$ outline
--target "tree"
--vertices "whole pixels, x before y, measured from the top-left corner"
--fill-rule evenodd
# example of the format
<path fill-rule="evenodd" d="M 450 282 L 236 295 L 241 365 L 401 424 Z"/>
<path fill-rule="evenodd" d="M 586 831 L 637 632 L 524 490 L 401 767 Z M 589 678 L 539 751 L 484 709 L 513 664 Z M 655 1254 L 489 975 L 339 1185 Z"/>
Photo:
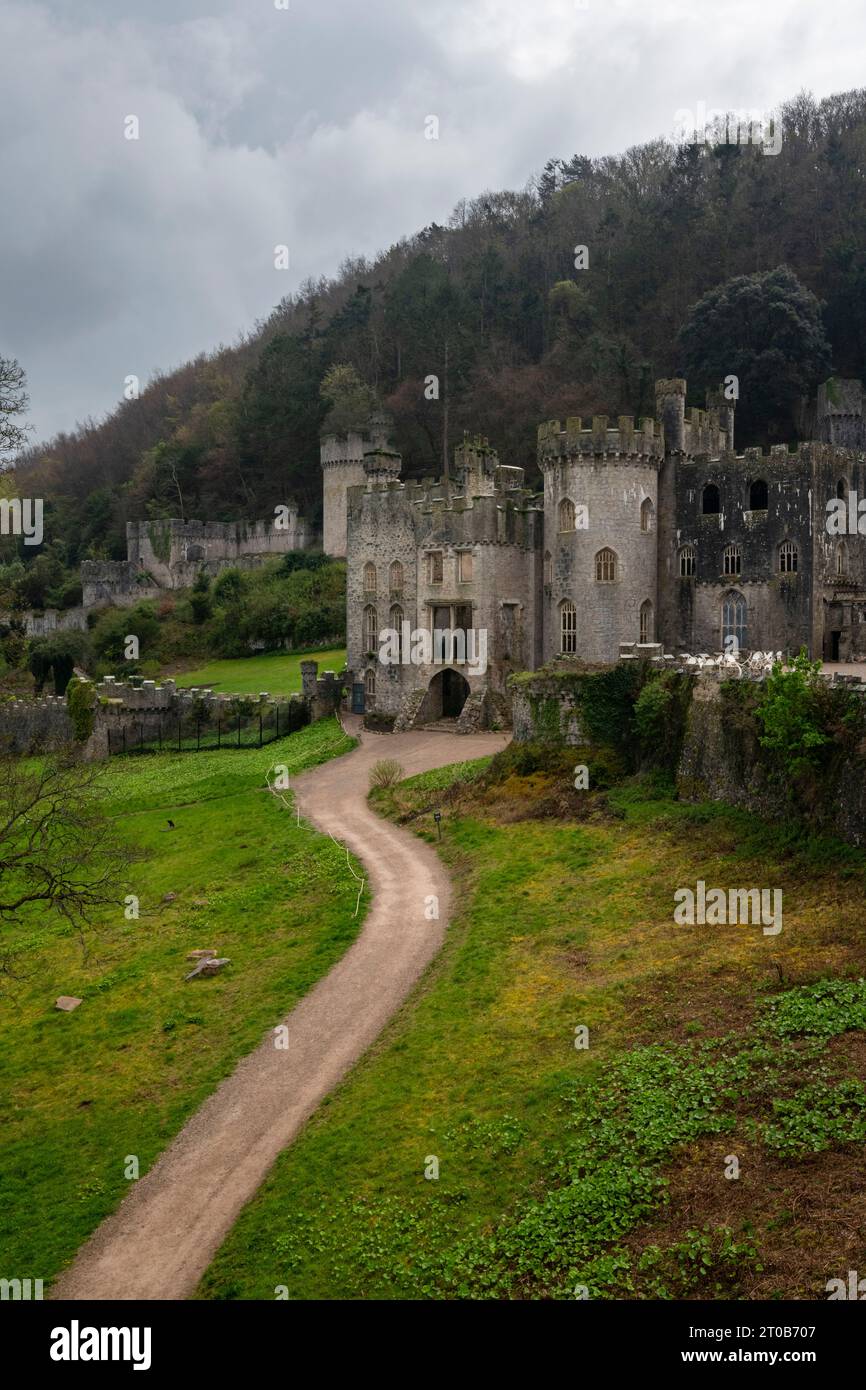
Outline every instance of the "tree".
<path fill-rule="evenodd" d="M 70 750 L 31 762 L 0 754 L 0 973 L 14 973 L 14 962 L 33 942 L 10 944 L 8 928 L 32 924 L 35 931 L 45 927 L 45 911 L 59 915 L 81 932 L 91 924 L 93 911 L 103 905 L 120 902 L 128 887 L 128 868 L 133 855 L 103 811 L 99 785 L 100 769 L 95 764 L 85 764 Z"/>
<path fill-rule="evenodd" d="M 791 439 L 795 434 L 795 407 L 831 369 L 831 352 L 822 323 L 820 302 L 786 265 L 770 271 L 733 278 L 704 295 L 694 306 L 680 335 L 683 373 L 692 387 L 713 388 L 733 374 L 738 382 L 738 434 L 748 443 Z"/>
<path fill-rule="evenodd" d="M 78 631 L 61 631 L 30 642 L 29 668 L 34 677 L 37 693 L 41 692 L 49 676 L 53 677 L 55 694 L 63 696 L 73 675 L 75 666 L 86 660 L 89 644 L 86 634 Z"/>
<path fill-rule="evenodd" d="M 26 377 L 24 371 L 15 359 L 0 357 L 0 455 L 14 452 L 22 447 L 26 439 L 26 428 L 17 423 L 17 417 L 25 412 L 29 404 L 29 399 L 26 389 Z"/>
<path fill-rule="evenodd" d="M 326 373 L 321 383 L 319 394 L 328 411 L 323 427 L 323 432 L 339 434 L 365 429 L 376 404 L 375 394 L 366 384 L 353 366 L 345 364 L 334 364 Z"/>

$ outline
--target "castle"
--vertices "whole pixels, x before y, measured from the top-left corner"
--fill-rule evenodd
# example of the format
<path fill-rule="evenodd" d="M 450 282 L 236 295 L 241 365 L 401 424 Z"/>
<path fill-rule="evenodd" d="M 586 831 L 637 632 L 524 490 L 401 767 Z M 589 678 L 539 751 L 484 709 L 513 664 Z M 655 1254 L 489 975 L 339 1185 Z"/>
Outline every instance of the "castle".
<path fill-rule="evenodd" d="M 548 421 L 537 430 L 542 493 L 526 488 L 523 469 L 502 466 L 486 438 L 467 439 L 456 449 L 451 477 L 403 483 L 400 455 L 388 446 L 386 422 L 376 416 L 368 434 L 323 441 L 324 549 L 347 558 L 347 644 L 353 708 L 382 715 L 399 729 L 452 716 L 463 729 L 507 717 L 507 677 L 561 659 L 616 662 L 622 643 L 661 644 L 665 651 L 780 650 L 836 661 L 866 660 L 866 560 L 857 530 L 856 496 L 866 497 L 866 421 L 861 383 L 833 380 L 821 387 L 808 424 L 814 443 L 734 452 L 734 403 L 721 391 L 708 393 L 705 409 L 686 409 L 686 381 L 679 378 L 656 382 L 656 418 Z M 852 524 L 847 534 L 828 531 L 828 502 L 837 498 Z M 418 637 L 439 631 L 451 645 L 438 652 Z"/>

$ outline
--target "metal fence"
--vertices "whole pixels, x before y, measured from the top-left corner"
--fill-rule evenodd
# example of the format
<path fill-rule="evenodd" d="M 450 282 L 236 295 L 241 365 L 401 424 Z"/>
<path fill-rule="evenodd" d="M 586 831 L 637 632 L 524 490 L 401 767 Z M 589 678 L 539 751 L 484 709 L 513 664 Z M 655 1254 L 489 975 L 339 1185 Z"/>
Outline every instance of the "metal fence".
<path fill-rule="evenodd" d="M 147 712 L 125 719 L 121 727 L 108 730 L 108 750 L 110 755 L 149 753 L 167 751 L 190 752 L 227 748 L 262 747 L 297 730 L 309 722 L 309 711 L 304 701 L 294 701 L 269 705 L 248 714 L 214 713 L 213 717 L 202 716 L 201 712 L 180 715 L 158 712 Z"/>

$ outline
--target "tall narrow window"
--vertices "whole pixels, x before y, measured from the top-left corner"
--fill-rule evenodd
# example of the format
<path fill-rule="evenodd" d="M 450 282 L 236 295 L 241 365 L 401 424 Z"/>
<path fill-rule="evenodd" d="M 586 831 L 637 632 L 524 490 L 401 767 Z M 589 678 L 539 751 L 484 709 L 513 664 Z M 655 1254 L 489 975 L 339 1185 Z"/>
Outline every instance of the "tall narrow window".
<path fill-rule="evenodd" d="M 705 515 L 716 515 L 720 513 L 720 497 L 718 485 L 711 483 L 704 487 L 702 498 L 702 513 Z"/>
<path fill-rule="evenodd" d="M 617 576 L 617 557 L 612 549 L 605 547 L 596 554 L 595 563 L 596 581 L 606 583 L 615 581 Z"/>
<path fill-rule="evenodd" d="M 749 491 L 749 510 L 767 510 L 768 506 L 768 487 L 766 481 L 762 480 L 756 480 L 751 483 Z"/>
<path fill-rule="evenodd" d="M 694 547 L 690 545 L 687 545 L 682 547 L 679 553 L 679 571 L 680 577 L 687 578 L 694 577 L 696 572 L 696 553 Z"/>
<path fill-rule="evenodd" d="M 741 553 L 739 545 L 733 544 L 726 547 L 723 553 L 723 574 L 729 576 L 741 574 Z"/>
<path fill-rule="evenodd" d="M 547 551 L 544 556 L 544 584 L 550 586 L 553 579 L 553 566 L 551 553 Z"/>
<path fill-rule="evenodd" d="M 375 593 L 377 589 L 377 575 L 375 563 L 368 562 L 364 565 L 363 574 L 363 587 L 365 593 Z"/>
<path fill-rule="evenodd" d="M 576 528 L 576 514 L 575 505 L 570 499 L 566 498 L 559 503 L 559 532 L 573 532 Z"/>
<path fill-rule="evenodd" d="M 577 646 L 576 609 L 574 604 L 568 600 L 560 604 L 560 633 L 561 637 L 560 650 L 563 655 L 576 655 Z"/>
<path fill-rule="evenodd" d="M 654 524 L 654 508 L 651 499 L 645 498 L 640 507 L 640 528 L 642 532 L 649 532 L 653 530 Z"/>
<path fill-rule="evenodd" d="M 836 490 L 836 497 L 843 500 L 847 497 L 848 489 L 848 484 L 847 479 L 841 478 L 837 481 Z"/>
<path fill-rule="evenodd" d="M 731 593 L 724 598 L 722 605 L 722 650 L 734 654 L 746 647 L 747 625 L 747 609 L 745 599 L 739 593 Z"/>
<path fill-rule="evenodd" d="M 403 630 L 404 615 L 402 607 L 398 605 L 393 605 L 390 610 L 389 619 L 391 629 L 397 634 L 397 638 L 399 657 L 401 664 L 407 659 L 408 653 L 404 651 Z"/>
<path fill-rule="evenodd" d="M 848 550 L 846 542 L 840 540 L 837 544 L 835 560 L 835 572 L 838 577 L 847 575 L 848 571 Z"/>
<path fill-rule="evenodd" d="M 368 708 L 375 699 L 376 689 L 376 675 L 375 668 L 368 668 L 365 672 L 364 678 L 365 704 Z"/>
<path fill-rule="evenodd" d="M 367 605 L 364 610 L 364 622 L 363 626 L 365 651 L 370 652 L 376 652 L 378 644 L 378 621 L 376 608 L 372 605 Z"/>
<path fill-rule="evenodd" d="M 458 562 L 458 582 L 462 583 L 466 583 L 471 581 L 473 577 L 473 556 L 471 551 L 460 551 L 457 558 Z"/>
<path fill-rule="evenodd" d="M 428 557 L 428 579 L 430 584 L 439 584 L 443 582 L 443 555 L 442 551 L 430 551 Z"/>
<path fill-rule="evenodd" d="M 653 635 L 654 630 L 653 621 L 653 604 L 647 599 L 641 606 L 639 616 L 639 639 L 640 643 L 649 643 L 654 640 Z"/>
<path fill-rule="evenodd" d="M 395 560 L 390 564 L 389 571 L 389 588 L 391 593 L 398 593 L 402 592 L 404 584 L 404 577 L 403 566 L 401 562 Z"/>
<path fill-rule="evenodd" d="M 780 548 L 780 573 L 796 573 L 798 569 L 798 548 L 795 542 L 785 541 Z"/>

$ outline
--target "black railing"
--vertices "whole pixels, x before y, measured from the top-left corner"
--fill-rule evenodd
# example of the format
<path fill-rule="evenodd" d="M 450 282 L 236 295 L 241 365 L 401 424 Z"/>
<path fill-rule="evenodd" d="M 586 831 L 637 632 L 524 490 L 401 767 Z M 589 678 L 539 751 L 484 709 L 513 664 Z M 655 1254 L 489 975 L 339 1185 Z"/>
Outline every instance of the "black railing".
<path fill-rule="evenodd" d="M 309 710 L 303 701 L 291 701 L 255 710 L 249 714 L 222 714 L 213 718 L 202 718 L 200 714 L 177 715 L 148 712 L 125 719 L 120 728 L 108 730 L 108 750 L 110 755 L 171 751 L 180 752 L 193 752 L 226 748 L 262 747 L 297 730 L 309 722 Z"/>

